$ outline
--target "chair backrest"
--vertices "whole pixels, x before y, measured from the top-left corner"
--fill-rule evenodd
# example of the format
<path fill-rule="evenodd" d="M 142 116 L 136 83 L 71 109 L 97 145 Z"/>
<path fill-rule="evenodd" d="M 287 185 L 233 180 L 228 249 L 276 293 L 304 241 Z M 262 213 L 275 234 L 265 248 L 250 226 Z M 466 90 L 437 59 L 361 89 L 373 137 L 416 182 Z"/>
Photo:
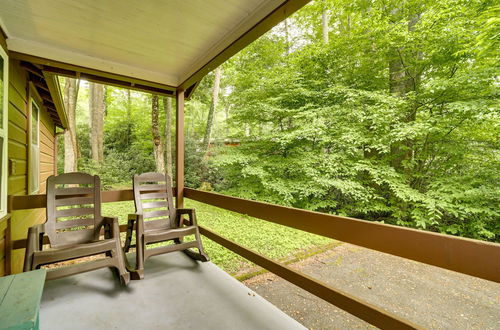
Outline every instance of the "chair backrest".
<path fill-rule="evenodd" d="M 143 215 L 145 229 L 154 229 L 175 228 L 175 223 L 174 219 L 175 215 L 175 209 L 173 205 L 172 186 L 171 178 L 167 175 L 161 173 L 151 172 L 138 175 L 134 175 L 133 184 L 135 208 L 137 213 L 142 213 Z"/>
<path fill-rule="evenodd" d="M 47 218 L 45 225 L 45 232 L 49 237 L 51 247 L 60 247 L 72 244 L 84 243 L 99 239 L 100 231 L 100 226 L 103 220 L 101 212 L 100 180 L 98 176 L 93 176 L 88 174 L 74 172 L 76 173 L 67 173 L 56 176 L 50 176 L 47 180 L 47 206 L 46 210 Z"/>

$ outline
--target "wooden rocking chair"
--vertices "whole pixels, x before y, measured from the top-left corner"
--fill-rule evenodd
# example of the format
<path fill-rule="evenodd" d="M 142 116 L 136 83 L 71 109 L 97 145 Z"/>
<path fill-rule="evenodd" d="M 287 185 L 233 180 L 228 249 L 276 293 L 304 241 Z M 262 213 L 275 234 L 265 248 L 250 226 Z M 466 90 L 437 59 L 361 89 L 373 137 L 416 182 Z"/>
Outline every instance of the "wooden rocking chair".
<path fill-rule="evenodd" d="M 52 269 L 47 272 L 47 279 L 54 279 L 106 267 L 112 267 L 117 270 L 122 283 L 126 285 L 130 279 L 130 274 L 126 269 L 124 254 L 120 242 L 120 234 L 117 217 L 102 217 L 101 212 L 100 177 L 82 173 L 67 173 L 56 176 L 50 176 L 47 180 L 47 219 L 45 223 L 33 226 L 29 229 L 24 267 L 24 271 L 34 270 L 41 266 L 84 257 L 99 255 L 103 255 L 103 258 L 95 260 Z M 43 244 L 44 234 L 48 236 L 50 248 L 43 250 Z M 102 227 L 104 231 L 104 239 L 99 238 Z"/>
<path fill-rule="evenodd" d="M 151 172 L 133 176 L 133 188 L 136 213 L 129 215 L 127 233 L 124 249 L 127 253 L 131 245 L 134 224 L 136 231 L 136 269 L 129 269 L 132 275 L 132 279 L 142 279 L 144 275 L 144 263 L 146 259 L 152 256 L 181 250 L 195 260 L 208 261 L 208 257 L 204 252 L 200 236 L 194 209 L 176 209 L 173 205 L 172 186 L 170 176 L 159 173 Z M 158 243 L 172 240 L 175 244 L 147 249 L 147 244 Z M 194 234 L 196 240 L 188 242 L 183 242 L 183 237 Z M 189 215 L 189 223 L 185 223 L 182 215 Z M 189 248 L 198 248 L 199 254 L 189 249 Z"/>

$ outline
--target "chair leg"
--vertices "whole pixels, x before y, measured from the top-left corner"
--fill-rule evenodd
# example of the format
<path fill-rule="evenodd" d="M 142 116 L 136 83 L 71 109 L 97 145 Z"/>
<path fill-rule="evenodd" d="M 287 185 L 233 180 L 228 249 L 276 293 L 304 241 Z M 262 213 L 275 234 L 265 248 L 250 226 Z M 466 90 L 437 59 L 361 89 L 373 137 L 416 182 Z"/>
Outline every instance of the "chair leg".
<path fill-rule="evenodd" d="M 143 235 L 137 235 L 136 240 L 136 262 L 135 269 L 129 269 L 131 275 L 131 279 L 134 280 L 140 280 L 144 278 L 144 254 L 145 250 L 144 239 Z"/>
<path fill-rule="evenodd" d="M 36 269 L 37 266 L 35 258 L 35 251 L 41 251 L 43 242 L 43 235 L 40 235 L 35 227 L 30 227 L 28 231 L 27 241 L 27 245 L 25 253 L 25 257 L 23 269 L 24 272 L 30 271 Z"/>
<path fill-rule="evenodd" d="M 33 251 L 27 247 L 25 254 L 25 258 L 24 263 L 23 272 L 27 272 L 32 270 L 33 264 Z"/>
<path fill-rule="evenodd" d="M 126 266 L 126 262 L 125 255 L 123 251 L 121 246 L 119 237 L 115 238 L 115 240 L 116 245 L 114 250 L 109 251 L 111 255 L 115 262 L 115 267 L 118 271 L 121 283 L 126 286 L 129 283 L 130 279 L 130 274 L 127 270 Z"/>
<path fill-rule="evenodd" d="M 198 227 L 196 230 L 195 237 L 198 244 L 198 248 L 201 259 L 199 259 L 203 262 L 206 262 L 210 260 L 208 256 L 204 251 L 204 249 L 202 243 L 201 236 L 199 232 L 199 231 Z"/>
<path fill-rule="evenodd" d="M 183 250 L 184 253 L 191 258 L 195 260 L 200 260 L 198 261 L 206 262 L 210 260 L 208 256 L 204 251 L 201 239 L 198 228 L 197 227 L 195 234 L 195 238 L 198 246 L 197 248 L 199 252 L 197 253 L 189 249 Z M 182 243 L 183 239 L 174 239 L 175 243 L 178 244 Z"/>
<path fill-rule="evenodd" d="M 115 268 L 117 269 L 121 284 L 126 286 L 129 283 L 130 279 L 130 273 L 127 271 L 123 254 L 119 252 L 117 253 L 114 251 L 112 251 L 113 258 L 117 259 L 116 260 L 116 264 Z M 120 246 L 120 250 L 121 252 L 121 248 Z"/>
<path fill-rule="evenodd" d="M 128 253 L 130 248 L 133 234 L 133 224 L 129 223 L 127 226 L 126 238 L 124 248 L 125 253 Z"/>

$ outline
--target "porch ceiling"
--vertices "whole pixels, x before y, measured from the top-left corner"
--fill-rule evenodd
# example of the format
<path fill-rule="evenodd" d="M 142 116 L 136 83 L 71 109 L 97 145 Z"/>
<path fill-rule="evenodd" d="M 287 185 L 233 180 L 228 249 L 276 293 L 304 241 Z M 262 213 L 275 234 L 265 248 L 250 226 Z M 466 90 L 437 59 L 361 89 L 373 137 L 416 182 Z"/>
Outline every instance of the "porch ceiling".
<path fill-rule="evenodd" d="M 285 17 L 309 1 L 299 0 L 202 0 L 195 1 L 175 0 L 166 1 L 156 0 L 149 1 L 131 0 L 119 2 L 110 0 L 94 1 L 57 0 L 53 1 L 31 0 L 5 1 L 1 0 L 0 24 L 7 36 L 8 50 L 74 65 L 175 87 L 179 86 L 208 64 L 241 37 L 269 18 L 271 13 L 280 10 L 280 20 L 274 19 L 263 28 L 259 28 L 254 37 L 242 43 L 238 50 L 245 46 Z"/>

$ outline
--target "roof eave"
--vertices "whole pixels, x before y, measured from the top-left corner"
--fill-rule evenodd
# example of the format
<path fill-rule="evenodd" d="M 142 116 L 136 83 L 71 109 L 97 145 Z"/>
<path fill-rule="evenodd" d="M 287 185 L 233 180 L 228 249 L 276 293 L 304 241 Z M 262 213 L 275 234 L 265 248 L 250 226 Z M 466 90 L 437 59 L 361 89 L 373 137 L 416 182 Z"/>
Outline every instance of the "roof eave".
<path fill-rule="evenodd" d="M 52 97 L 52 100 L 56 108 L 57 113 L 61 122 L 62 128 L 68 128 L 68 119 L 67 112 L 64 105 L 61 91 L 59 82 L 56 75 L 46 71 L 42 71 L 45 78 L 45 81 L 49 89 L 50 93 Z"/>

